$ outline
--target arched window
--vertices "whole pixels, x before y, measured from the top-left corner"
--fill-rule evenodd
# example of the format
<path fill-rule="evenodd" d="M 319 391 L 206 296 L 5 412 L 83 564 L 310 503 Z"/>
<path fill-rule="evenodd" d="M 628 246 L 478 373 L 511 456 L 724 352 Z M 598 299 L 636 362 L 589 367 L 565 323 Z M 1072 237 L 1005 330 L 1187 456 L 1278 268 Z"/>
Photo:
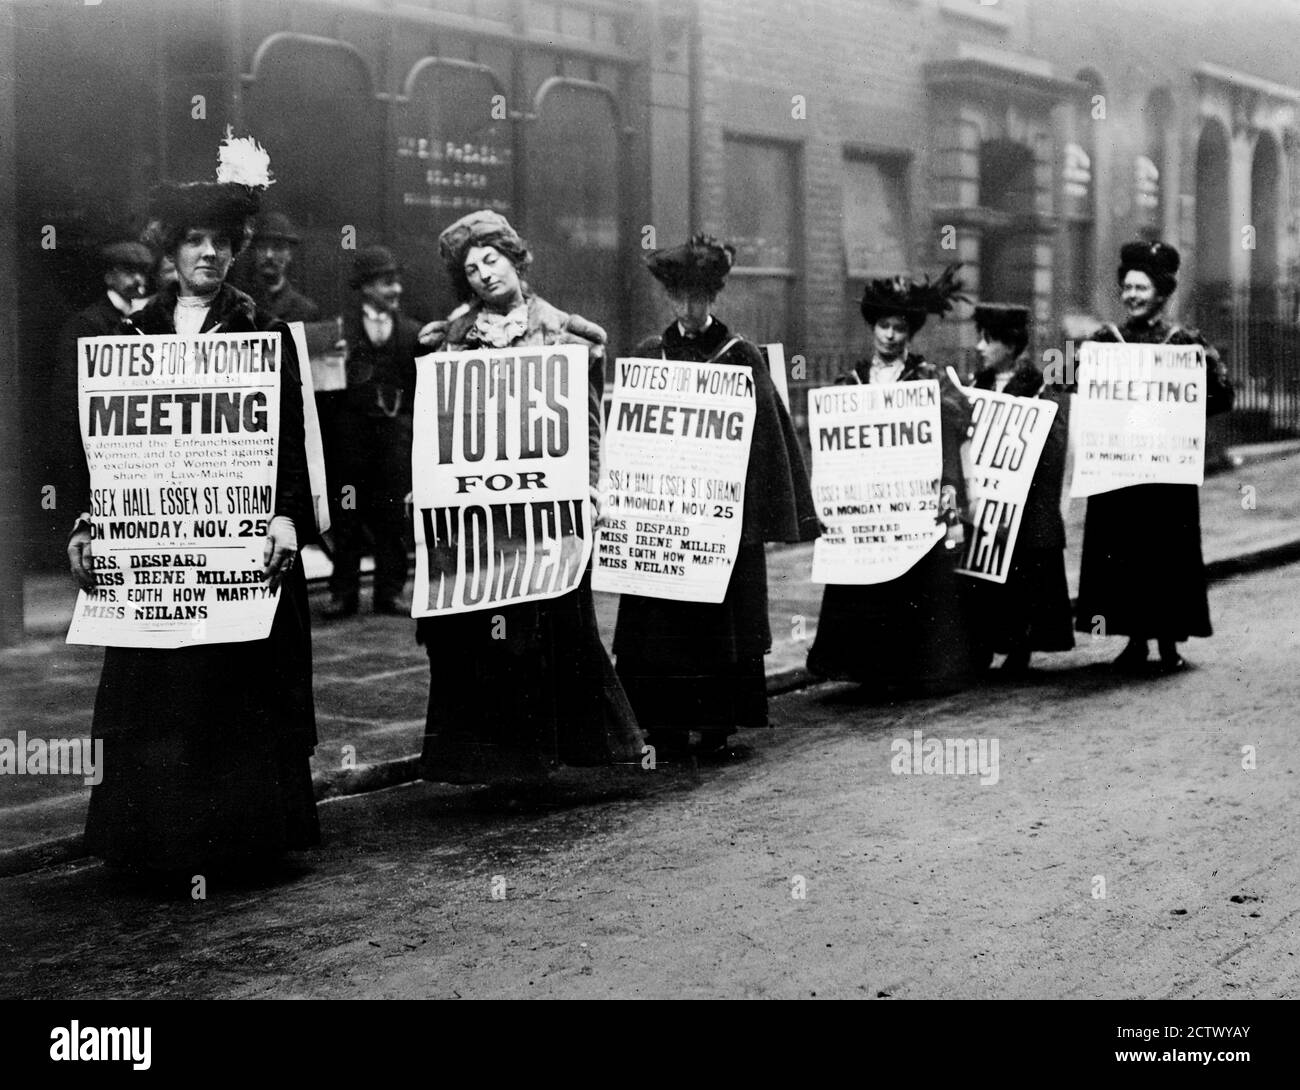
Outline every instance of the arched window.
<path fill-rule="evenodd" d="M 536 291 L 563 310 L 576 311 L 606 327 L 612 344 L 627 344 L 626 292 L 622 291 L 620 273 L 620 191 L 621 149 L 618 117 L 613 97 L 606 88 L 586 81 L 557 77 L 544 83 L 538 92 L 534 110 L 538 119 L 528 135 L 527 170 L 529 203 L 526 210 L 526 236 L 536 256 Z"/>
<path fill-rule="evenodd" d="M 979 154 L 979 203 L 982 208 L 1001 213 L 1000 222 L 985 227 L 980 248 L 980 294 L 983 299 L 1032 305 L 1034 296 L 1035 238 L 1018 219 L 1035 205 L 1035 162 L 1033 149 L 1024 144 L 1000 139 L 983 142 Z"/>
<path fill-rule="evenodd" d="M 383 115 L 374 94 L 370 73 L 358 50 L 340 41 L 292 33 L 271 35 L 258 49 L 244 103 L 249 131 L 267 147 L 276 181 L 267 194 L 267 206 L 289 214 L 302 238 L 295 261 L 296 278 L 305 292 L 328 313 L 341 305 L 354 249 L 381 241 L 384 131 Z M 350 238 L 355 248 L 344 248 Z"/>
<path fill-rule="evenodd" d="M 1258 138 L 1253 156 L 1251 176 L 1251 218 L 1245 241 L 1248 247 L 1253 243 L 1254 248 L 1250 252 L 1250 272 L 1252 312 L 1259 317 L 1274 317 L 1277 304 L 1276 289 L 1278 280 L 1280 155 L 1279 143 L 1267 132 L 1262 132 Z"/>
<path fill-rule="evenodd" d="M 1197 318 L 1205 326 L 1213 320 L 1214 309 L 1230 297 L 1231 227 L 1229 220 L 1229 147 L 1227 134 L 1218 120 L 1205 121 L 1198 140 L 1196 164 L 1196 303 L 1203 316 Z"/>

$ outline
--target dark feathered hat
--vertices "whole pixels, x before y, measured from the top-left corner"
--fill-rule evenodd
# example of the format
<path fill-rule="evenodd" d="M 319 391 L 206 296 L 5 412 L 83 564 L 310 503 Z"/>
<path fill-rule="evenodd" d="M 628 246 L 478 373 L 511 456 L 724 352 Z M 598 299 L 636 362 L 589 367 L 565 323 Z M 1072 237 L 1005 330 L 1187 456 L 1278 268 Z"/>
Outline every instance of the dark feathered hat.
<path fill-rule="evenodd" d="M 150 211 L 156 226 L 156 235 L 165 253 L 172 253 L 187 229 L 196 226 L 212 227 L 229 240 L 233 251 L 238 252 L 246 241 L 250 220 L 258 213 L 261 191 L 273 183 L 270 174 L 268 153 L 252 138 L 235 138 L 228 126 L 225 137 L 218 150 L 217 178 L 215 182 L 200 181 L 183 183 L 165 181 L 156 186 L 151 194 Z"/>
<path fill-rule="evenodd" d="M 660 281 L 671 294 L 702 293 L 712 296 L 721 291 L 726 277 L 733 266 L 736 252 L 735 247 L 704 233 L 696 233 L 685 243 L 676 247 L 652 251 L 645 259 L 645 264 L 653 276 Z"/>
<path fill-rule="evenodd" d="M 1158 293 L 1165 297 L 1173 292 L 1177 285 L 1176 275 L 1180 267 L 1180 254 L 1175 248 L 1161 241 L 1134 241 L 1123 245 L 1116 277 L 1121 284 L 1129 271 L 1137 270 L 1146 273 L 1151 279 Z"/>
<path fill-rule="evenodd" d="M 210 182 L 175 183 L 163 182 L 154 188 L 150 203 L 150 215 L 158 224 L 158 234 L 164 252 L 171 253 L 189 228 L 196 226 L 210 227 L 229 240 L 233 251 L 238 252 L 244 245 L 248 220 L 257 213 L 258 201 L 255 191 L 241 185 Z"/>
<path fill-rule="evenodd" d="M 527 245 L 505 217 L 494 211 L 484 209 L 467 214 L 443 230 L 438 239 L 439 252 L 458 295 L 464 301 L 475 297 L 465 275 L 464 266 L 465 257 L 472 246 L 492 246 L 508 258 L 519 272 L 523 272 L 531 263 L 532 255 Z"/>
<path fill-rule="evenodd" d="M 1030 309 L 1023 305 L 980 302 L 974 309 L 974 324 L 991 338 L 1011 346 L 1017 350 L 1017 355 L 1027 345 L 1029 335 Z"/>
<path fill-rule="evenodd" d="M 946 315 L 957 302 L 968 302 L 967 297 L 961 294 L 962 285 L 955 275 L 962 265 L 958 263 L 948 266 L 934 279 L 927 277 L 918 282 L 899 276 L 872 280 L 867 283 L 860 305 L 860 311 L 865 322 L 870 326 L 889 316 L 901 316 L 906 320 L 913 335 L 923 327 L 929 315 Z"/>

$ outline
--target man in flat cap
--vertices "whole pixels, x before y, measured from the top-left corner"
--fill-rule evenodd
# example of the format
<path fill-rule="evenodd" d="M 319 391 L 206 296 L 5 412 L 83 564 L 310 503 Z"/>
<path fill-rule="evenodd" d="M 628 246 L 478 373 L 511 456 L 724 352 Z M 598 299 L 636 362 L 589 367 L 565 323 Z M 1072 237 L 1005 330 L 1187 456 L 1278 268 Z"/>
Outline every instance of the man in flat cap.
<path fill-rule="evenodd" d="M 261 311 L 286 322 L 314 322 L 320 318 L 320 309 L 314 301 L 296 289 L 289 280 L 287 273 L 299 237 L 287 215 L 279 212 L 267 212 L 257 217 L 249 250 L 253 272 L 247 281 L 247 289 Z"/>
<path fill-rule="evenodd" d="M 359 569 L 367 529 L 373 541 L 374 569 L 373 609 L 377 614 L 410 615 L 402 597 L 408 569 L 408 522 L 405 499 L 411 488 L 410 469 L 416 354 L 424 354 L 417 341 L 419 325 L 399 312 L 402 293 L 401 272 L 393 253 L 383 246 L 370 246 L 357 251 L 350 283 L 359 299 L 341 318 L 347 353 L 347 384 L 344 390 L 319 395 L 330 489 L 334 571 L 330 585 L 332 600 L 324 615 L 330 620 L 354 615 L 359 609 Z"/>

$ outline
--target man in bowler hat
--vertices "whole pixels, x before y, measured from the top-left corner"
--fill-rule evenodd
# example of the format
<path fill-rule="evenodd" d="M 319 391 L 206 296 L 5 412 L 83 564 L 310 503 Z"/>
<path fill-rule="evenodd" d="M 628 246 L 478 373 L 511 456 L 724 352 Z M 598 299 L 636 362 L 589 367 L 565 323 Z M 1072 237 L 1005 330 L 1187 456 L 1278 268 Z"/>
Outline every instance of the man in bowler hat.
<path fill-rule="evenodd" d="M 358 299 L 342 316 L 342 329 L 347 351 L 347 388 L 319 396 L 331 495 L 334 548 L 331 604 L 324 613 L 329 620 L 352 616 L 359 609 L 359 568 L 367 529 L 372 539 L 375 566 L 373 609 L 377 614 L 408 615 L 410 607 L 401 600 L 408 571 L 408 521 L 405 499 L 411 489 L 410 466 L 416 355 L 424 353 L 417 340 L 419 325 L 399 312 L 402 289 L 400 269 L 392 253 L 383 246 L 369 246 L 357 252 L 350 281 Z"/>

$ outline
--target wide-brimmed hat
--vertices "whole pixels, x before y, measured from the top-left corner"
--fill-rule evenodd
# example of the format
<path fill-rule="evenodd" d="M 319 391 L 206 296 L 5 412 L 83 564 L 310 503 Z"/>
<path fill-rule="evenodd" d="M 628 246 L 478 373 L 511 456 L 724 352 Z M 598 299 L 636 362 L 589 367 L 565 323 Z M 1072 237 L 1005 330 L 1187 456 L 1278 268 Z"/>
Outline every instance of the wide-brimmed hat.
<path fill-rule="evenodd" d="M 254 190 L 239 184 L 211 182 L 163 182 L 154 187 L 150 201 L 150 215 L 157 224 L 157 235 L 164 240 L 164 249 L 169 250 L 188 228 L 197 226 L 210 227 L 229 240 L 233 251 L 238 252 L 244 245 L 248 220 L 258 211 L 258 195 Z"/>
<path fill-rule="evenodd" d="M 1136 270 L 1148 274 L 1160 295 L 1170 295 L 1177 286 L 1176 275 L 1180 267 L 1180 254 L 1175 248 L 1161 241 L 1139 241 L 1126 243 L 1121 249 L 1119 266 L 1117 270 L 1117 280 L 1122 283 L 1127 273 Z"/>
<path fill-rule="evenodd" d="M 675 247 L 652 251 L 644 260 L 649 271 L 672 294 L 685 294 L 700 293 L 712 296 L 721 291 L 735 260 L 736 247 L 703 233 L 696 233 L 685 243 Z"/>
<path fill-rule="evenodd" d="M 374 279 L 391 274 L 399 273 L 401 269 L 392 251 L 382 245 L 370 245 L 359 250 L 355 257 L 349 282 L 351 287 L 357 289 Z"/>
<path fill-rule="evenodd" d="M 247 240 L 249 221 L 258 213 L 261 192 L 272 184 L 268 153 L 251 137 L 235 138 L 229 125 L 218 149 L 217 181 L 161 182 L 151 192 L 150 209 L 153 227 L 150 233 L 159 240 L 164 252 L 170 251 L 189 227 L 199 226 L 214 228 L 230 241 L 233 251 L 238 252 Z"/>
<path fill-rule="evenodd" d="M 300 239 L 289 217 L 281 212 L 272 211 L 263 213 L 256 218 L 252 241 L 279 241 L 296 244 Z"/>
<path fill-rule="evenodd" d="M 122 268 L 147 273 L 152 271 L 155 265 L 155 257 L 148 247 L 137 241 L 123 240 L 112 242 L 102 246 L 97 253 L 101 268 L 105 271 L 115 268 Z"/>
<path fill-rule="evenodd" d="M 1024 305 L 987 302 L 980 302 L 975 307 L 973 323 L 989 337 L 1022 350 L 1028 342 L 1030 319 L 1030 309 Z"/>
<path fill-rule="evenodd" d="M 860 306 L 860 311 L 865 322 L 871 327 L 888 316 L 904 317 L 913 336 L 923 327 L 929 315 L 946 315 L 958 301 L 969 302 L 961 292 L 962 285 L 955 275 L 962 265 L 958 263 L 948 266 L 934 279 L 927 277 L 920 281 L 915 281 L 902 276 L 874 279 L 866 284 Z"/>

